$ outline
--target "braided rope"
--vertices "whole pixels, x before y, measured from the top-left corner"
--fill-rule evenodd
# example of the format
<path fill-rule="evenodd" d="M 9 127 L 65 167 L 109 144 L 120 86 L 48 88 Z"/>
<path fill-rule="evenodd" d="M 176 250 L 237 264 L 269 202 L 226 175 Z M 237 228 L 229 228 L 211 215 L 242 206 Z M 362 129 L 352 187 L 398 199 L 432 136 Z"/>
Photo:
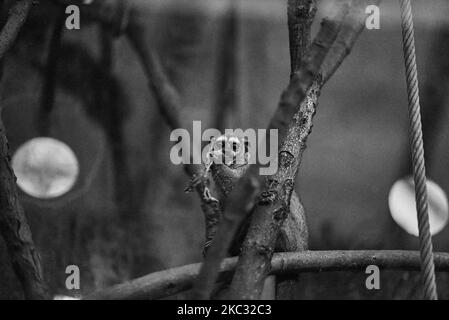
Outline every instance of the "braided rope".
<path fill-rule="evenodd" d="M 407 88 L 409 107 L 409 128 L 415 189 L 416 206 L 418 214 L 418 222 L 421 263 L 421 275 L 424 288 L 424 298 L 430 300 L 436 300 L 437 296 L 434 265 L 432 242 L 429 223 L 425 169 L 424 152 L 422 134 L 418 82 L 414 39 L 413 20 L 410 0 L 399 0 L 401 8 L 401 15 L 404 56 L 405 60 Z"/>

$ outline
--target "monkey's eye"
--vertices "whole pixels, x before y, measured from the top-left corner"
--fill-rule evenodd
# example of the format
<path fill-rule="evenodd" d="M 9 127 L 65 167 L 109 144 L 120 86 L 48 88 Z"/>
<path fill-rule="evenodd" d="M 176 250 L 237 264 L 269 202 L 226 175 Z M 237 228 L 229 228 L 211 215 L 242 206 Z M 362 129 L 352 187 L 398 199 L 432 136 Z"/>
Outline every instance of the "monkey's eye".
<path fill-rule="evenodd" d="M 247 153 L 249 152 L 249 141 L 245 140 L 244 143 L 244 152 Z"/>
<path fill-rule="evenodd" d="M 216 151 L 223 151 L 225 149 L 226 143 L 226 138 L 222 136 L 218 138 L 217 138 L 214 144 L 213 150 L 214 149 Z"/>
<path fill-rule="evenodd" d="M 233 152 L 238 152 L 240 148 L 240 142 L 238 138 L 233 137 L 229 139 L 230 145 L 232 149 Z"/>

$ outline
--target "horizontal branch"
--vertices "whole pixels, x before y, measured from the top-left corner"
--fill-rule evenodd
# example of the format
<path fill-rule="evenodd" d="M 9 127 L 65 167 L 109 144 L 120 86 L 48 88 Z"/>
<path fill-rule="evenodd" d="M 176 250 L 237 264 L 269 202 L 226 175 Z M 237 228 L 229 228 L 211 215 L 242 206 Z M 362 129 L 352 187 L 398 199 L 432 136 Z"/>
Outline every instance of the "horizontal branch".
<path fill-rule="evenodd" d="M 351 271 L 364 269 L 369 265 L 375 265 L 382 269 L 410 271 L 420 271 L 419 251 L 392 250 L 342 251 L 336 250 L 334 251 L 311 251 L 288 253 L 275 253 L 271 262 L 271 274 L 292 274 L 302 272 L 345 271 Z M 196 263 L 153 273 L 94 293 L 85 297 L 85 299 L 104 300 L 139 299 L 154 299 L 163 298 L 187 290 L 191 288 L 199 273 L 202 263 Z M 449 272 L 449 253 L 434 253 L 436 271 Z M 233 271 L 237 263 L 237 257 L 224 259 L 219 270 L 222 275 Z"/>

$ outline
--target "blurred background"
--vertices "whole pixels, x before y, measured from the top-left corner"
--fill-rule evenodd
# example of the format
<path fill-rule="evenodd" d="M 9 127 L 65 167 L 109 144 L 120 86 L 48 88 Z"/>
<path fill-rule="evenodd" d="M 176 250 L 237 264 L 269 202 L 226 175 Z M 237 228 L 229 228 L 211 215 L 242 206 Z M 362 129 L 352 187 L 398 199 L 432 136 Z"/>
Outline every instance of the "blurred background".
<path fill-rule="evenodd" d="M 155 271 L 200 261 L 204 236 L 203 215 L 196 195 L 183 193 L 188 181 L 182 167 L 170 163 L 170 131 L 160 115 L 138 60 L 125 37 L 114 38 L 110 31 L 81 17 L 81 30 L 68 30 L 61 26 L 66 16 L 62 10 L 44 1 L 33 7 L 31 15 L 5 62 L 1 87 L 1 106 L 15 168 L 23 168 L 22 178 L 31 175 L 39 155 L 19 157 L 20 147 L 38 137 L 50 137 L 65 144 L 60 151 L 50 151 L 66 171 L 57 173 L 49 162 L 47 172 L 63 175 L 67 181 L 53 190 L 48 186 L 33 193 L 22 183 L 20 194 L 44 267 L 45 277 L 54 295 L 81 295 Z M 388 207 L 389 193 L 394 183 L 410 174 L 407 107 L 399 7 L 398 1 L 384 0 L 380 6 L 380 29 L 364 31 L 347 59 L 323 89 L 313 127 L 297 180 L 297 189 L 307 212 L 311 250 L 354 249 L 401 249 L 418 250 L 418 240 L 395 223 Z M 232 77 L 232 109 L 226 123 L 227 128 L 265 128 L 289 79 L 289 54 L 285 0 L 238 0 L 234 19 L 229 18 L 229 0 L 147 0 L 138 1 L 149 35 L 147 43 L 158 51 L 171 79 L 179 90 L 183 103 L 183 118 L 202 121 L 203 129 L 213 127 L 220 99 L 226 91 L 224 77 Z M 414 0 L 413 5 L 428 176 L 447 193 L 449 189 L 449 123 L 449 3 L 444 0 Z M 330 299 L 406 299 L 420 297 L 418 272 L 381 272 L 381 290 L 365 289 L 365 272 L 355 272 L 303 274 L 296 297 Z M 21 288 L 11 268 L 2 238 L 0 244 L 0 299 L 22 298 Z M 78 265 L 81 272 L 81 290 L 75 292 L 65 289 L 66 265 Z M 50 111 L 41 106 L 51 65 L 54 69 L 55 101 Z M 435 251 L 449 251 L 449 231 L 447 227 L 433 237 Z M 440 298 L 449 298 L 448 274 L 438 273 L 437 279 Z M 319 1 L 319 8 L 313 29 L 315 33 L 331 1 Z M 60 53 L 52 58 L 51 51 L 60 32 Z M 231 65 L 224 52 L 233 47 Z"/>

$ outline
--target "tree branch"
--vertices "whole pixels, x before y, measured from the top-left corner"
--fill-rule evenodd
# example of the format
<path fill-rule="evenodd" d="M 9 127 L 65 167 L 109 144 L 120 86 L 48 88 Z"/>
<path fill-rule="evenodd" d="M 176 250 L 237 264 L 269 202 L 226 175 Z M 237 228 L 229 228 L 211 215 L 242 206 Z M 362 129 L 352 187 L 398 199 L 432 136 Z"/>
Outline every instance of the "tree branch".
<path fill-rule="evenodd" d="M 344 60 L 350 53 L 356 41 L 364 29 L 367 15 L 365 9 L 369 2 L 365 0 L 353 0 L 353 3 L 337 38 L 334 44 L 324 62 L 321 70 L 323 84 L 325 84 L 332 76 Z M 370 1 L 371 4 L 378 5 L 382 0 L 376 0 L 374 1 Z"/>
<path fill-rule="evenodd" d="M 364 7 L 362 1 L 353 1 L 348 14 L 345 18 L 337 38 L 326 58 L 329 62 L 327 66 L 323 66 L 325 70 L 330 70 L 330 74 L 326 73 L 326 80 L 322 81 L 318 79 L 314 84 L 309 101 L 301 106 L 295 118 L 296 123 L 290 126 L 290 128 L 279 153 L 279 168 L 277 173 L 269 179 L 264 193 L 262 193 L 257 203 L 252 224 L 243 247 L 241 257 L 231 287 L 231 297 L 243 299 L 256 299 L 260 297 L 264 278 L 268 274 L 269 263 L 280 228 L 288 212 L 291 195 L 294 189 L 294 182 L 298 168 L 301 162 L 306 140 L 312 128 L 312 119 L 315 112 L 316 103 L 322 86 L 349 53 L 351 48 L 354 44 L 363 27 L 365 19 Z"/>
<path fill-rule="evenodd" d="M 298 72 L 294 74 L 287 88 L 282 95 L 279 105 L 269 127 L 278 129 L 280 140 L 285 136 L 289 122 L 293 117 L 297 108 L 306 97 L 306 93 L 318 75 L 322 63 L 325 57 L 337 35 L 343 19 L 347 11 L 346 7 L 338 11 L 338 13 L 333 19 L 324 19 L 320 30 L 310 47 L 306 56 L 300 67 Z M 244 217 L 245 210 L 234 211 L 236 206 L 231 204 L 230 208 L 226 211 L 221 222 L 215 239 L 212 244 L 193 292 L 193 297 L 197 299 L 208 299 L 213 288 L 217 275 L 218 268 L 228 249 L 234 235 Z M 240 204 L 245 203 L 248 199 L 242 198 Z M 254 165 L 248 171 L 254 170 L 258 167 Z M 236 189 L 232 194 L 237 194 Z M 248 194 L 247 189 L 243 193 Z"/>
<path fill-rule="evenodd" d="M 338 15 L 333 18 L 325 18 L 321 24 L 320 31 L 310 46 L 307 53 L 298 71 L 294 73 L 287 88 L 282 94 L 278 107 L 269 125 L 269 129 L 278 129 L 279 141 L 283 141 L 287 133 L 287 129 L 295 114 L 299 105 L 305 98 L 309 88 L 318 76 L 323 62 L 337 36 L 347 11 L 347 6 L 342 6 L 345 7 L 338 11 Z"/>
<path fill-rule="evenodd" d="M 16 0 L 12 6 L 9 11 L 9 17 L 0 34 L 0 60 L 2 60 L 5 54 L 10 48 L 15 41 L 21 28 L 25 22 L 29 12 L 32 4 L 32 0 Z"/>
<path fill-rule="evenodd" d="M 279 127 L 281 132 L 281 137 L 286 132 L 291 119 L 297 107 L 291 102 L 297 99 L 301 101 L 304 97 L 307 88 L 302 87 L 301 86 L 308 82 L 301 83 L 301 79 L 307 78 L 311 73 L 314 73 L 313 67 L 312 70 L 305 70 L 303 77 L 296 77 L 300 79 L 294 79 L 295 76 L 292 77 L 292 83 L 296 81 L 295 85 L 301 88 L 299 91 L 290 91 L 291 95 L 286 94 L 284 93 L 282 101 L 274 118 L 270 127 Z M 346 46 L 339 46 L 345 50 L 332 50 L 335 48 L 331 48 L 331 52 L 326 59 L 330 59 L 331 56 L 339 56 L 342 58 L 337 58 L 330 60 L 337 64 L 336 69 L 343 59 L 349 53 L 348 49 L 353 45 L 358 35 L 357 30 L 359 29 L 349 28 L 347 32 L 343 33 L 341 30 L 339 36 L 344 38 L 342 34 L 346 34 L 347 39 L 353 39 L 341 43 L 346 43 Z M 232 231 L 229 236 L 225 237 L 224 239 L 231 237 L 232 238 L 239 221 L 241 221 L 241 217 L 233 216 L 226 218 L 223 224 L 223 229 L 226 230 L 226 225 L 228 225 L 227 229 Z M 245 175 L 250 179 L 243 179 L 247 182 L 239 184 L 243 186 L 251 186 L 250 190 L 254 190 L 253 182 L 257 166 L 253 166 L 254 169 L 249 171 L 249 174 Z M 324 84 L 333 72 L 334 71 L 325 71 L 322 83 L 320 83 L 320 86 Z M 230 241 L 223 241 L 220 245 L 226 253 Z M 238 214 L 235 206 L 231 206 L 230 209 Z M 311 83 L 316 77 L 310 77 Z M 245 201 L 241 202 L 240 206 L 246 203 L 246 198 Z M 354 37 L 354 29 L 357 33 Z M 320 42 L 317 47 L 321 46 Z M 238 210 L 238 212 L 242 212 L 242 210 Z M 332 70 L 333 67 L 329 69 Z"/>
<path fill-rule="evenodd" d="M 139 7 L 135 4 L 128 1 L 120 0 L 97 1 L 90 5 L 83 5 L 82 9 L 90 19 L 97 22 L 111 27 L 116 30 L 116 34 L 125 34 L 139 59 L 149 83 L 149 87 L 156 100 L 159 111 L 165 121 L 171 129 L 185 128 L 189 125 L 181 116 L 181 104 L 179 95 L 166 73 L 162 65 L 156 52 L 147 44 L 148 38 L 148 32 L 142 24 L 142 18 L 139 14 Z M 199 180 L 194 185 L 201 202 L 201 206 L 207 225 L 216 217 L 221 215 L 221 208 L 218 203 L 205 194 L 206 183 L 201 179 L 204 167 L 203 165 L 194 164 L 190 161 L 191 164 L 184 165 L 185 172 L 194 180 Z M 71 0 L 50 0 L 56 5 L 65 5 L 70 4 Z M 73 2 L 81 5 L 82 1 L 78 0 Z"/>
<path fill-rule="evenodd" d="M 316 0 L 288 0 L 287 12 L 289 36 L 290 55 L 291 67 L 291 75 L 298 71 L 302 60 L 306 53 L 311 41 L 311 28 L 317 9 L 316 4 Z"/>
<path fill-rule="evenodd" d="M 290 54 L 291 62 L 291 76 L 298 71 L 302 60 L 306 54 L 311 41 L 311 28 L 317 9 L 315 0 L 288 0 L 287 12 Z M 303 251 L 308 249 L 308 234 L 305 211 L 297 195 L 293 192 L 287 215 L 280 228 L 280 233 L 276 241 L 276 250 L 284 252 Z M 276 287 L 277 299 L 294 299 L 295 293 L 294 289 L 298 279 L 298 275 L 292 276 L 278 276 Z M 311 97 L 308 93 L 306 100 L 301 104 L 307 104 Z M 294 206 L 294 197 L 300 206 Z M 270 276 L 266 278 L 262 295 L 265 289 L 267 280 Z"/>
<path fill-rule="evenodd" d="M 289 253 L 275 253 L 271 261 L 270 274 L 294 274 L 305 272 L 350 271 L 361 271 L 369 265 L 375 265 L 382 269 L 404 271 L 420 271 L 419 251 L 391 250 L 344 251 L 309 251 Z M 85 297 L 85 299 L 110 300 L 135 299 L 157 299 L 167 297 L 189 289 L 196 280 L 201 268 L 202 263 L 196 263 L 153 273 L 106 289 L 95 292 Z M 449 253 L 435 253 L 434 257 L 436 270 L 442 272 L 449 272 Z M 223 260 L 219 270 L 221 276 L 231 273 L 237 264 L 237 256 Z"/>
<path fill-rule="evenodd" d="M 258 166 L 251 166 L 247 173 L 241 180 L 239 184 L 231 196 L 228 202 L 228 209 L 225 215 L 225 221 L 220 228 L 224 229 L 219 232 L 220 238 L 220 245 L 225 253 L 228 245 L 227 238 L 232 237 L 243 219 L 242 215 L 248 213 L 248 203 L 252 202 L 253 197 L 252 195 L 256 193 L 257 187 L 260 183 L 260 178 L 257 173 Z M 343 60 L 349 53 L 351 48 L 354 44 L 364 25 L 366 15 L 363 12 L 363 19 L 355 19 L 356 13 L 360 14 L 360 12 L 351 7 L 350 13 L 345 17 L 344 24 L 345 28 L 341 28 L 338 35 L 339 41 L 335 48 L 332 45 L 331 52 L 326 57 L 327 65 L 332 67 L 335 64 L 340 65 Z M 283 128 L 287 128 L 289 123 L 288 116 L 286 112 L 283 117 L 278 117 L 282 120 L 278 122 L 281 128 L 281 133 Z M 327 73 L 325 79 L 321 79 L 317 76 L 317 83 L 320 89 L 315 92 L 319 96 L 319 91 L 329 78 L 331 74 Z M 361 4 L 357 0 L 353 0 L 353 6 Z M 270 127 L 274 127 L 272 124 Z"/>
<path fill-rule="evenodd" d="M 187 124 L 181 117 L 180 110 L 181 110 L 179 94 L 167 76 L 163 67 L 159 60 L 157 55 L 146 43 L 147 35 L 144 27 L 140 24 L 139 19 L 130 19 L 130 22 L 126 29 L 126 33 L 140 60 L 149 81 L 150 89 L 156 98 L 160 113 L 172 130 L 179 128 L 186 128 Z M 214 231 L 214 223 L 216 219 L 222 215 L 222 209 L 220 205 L 214 198 L 210 197 L 206 194 L 207 182 L 202 180 L 204 165 L 193 164 L 192 160 L 189 164 L 185 164 L 184 168 L 187 174 L 194 180 L 199 182 L 193 184 L 200 199 L 202 211 L 205 219 L 206 231 L 205 235 L 206 241 Z M 132 12 L 129 14 L 136 14 Z M 201 154 L 197 156 L 201 157 Z"/>
<path fill-rule="evenodd" d="M 46 285 L 43 279 L 40 257 L 32 239 L 31 231 L 26 219 L 24 211 L 19 201 L 16 183 L 16 178 L 10 164 L 9 151 L 8 144 L 3 123 L 0 117 L 0 232 L 4 239 L 12 264 L 14 271 L 22 285 L 26 299 L 45 299 L 49 298 Z"/>
<path fill-rule="evenodd" d="M 320 90 L 319 82 L 315 82 L 310 89 L 306 101 L 301 104 L 295 123 L 291 125 L 285 140 L 279 151 L 279 165 L 277 173 L 269 178 L 265 190 L 260 196 L 256 205 L 250 229 L 243 245 L 238 266 L 231 285 L 230 294 L 232 298 L 245 299 L 259 299 L 264 279 L 268 273 L 271 259 L 281 227 L 289 213 L 290 201 L 295 186 L 294 182 L 299 165 L 301 161 L 307 138 L 312 128 L 312 119 L 315 112 Z"/>
<path fill-rule="evenodd" d="M 349 53 L 354 45 L 364 27 L 365 23 L 366 14 L 359 9 L 351 7 L 350 11 L 345 18 L 344 24 L 341 28 L 337 37 L 338 44 L 334 43 L 324 61 L 320 73 L 321 77 L 320 86 L 324 86 L 344 59 Z M 261 178 L 258 174 L 258 166 L 255 165 L 250 167 L 245 176 L 241 178 L 239 184 L 229 199 L 229 211 L 242 212 L 252 200 L 254 195 L 258 193 L 257 190 L 261 184 Z M 284 121 L 280 121 L 286 131 L 291 120 L 286 118 Z M 353 5 L 360 6 L 363 0 L 353 0 Z M 377 0 L 373 3 L 378 4 L 382 1 Z M 291 53 L 291 56 L 297 56 L 297 53 Z M 290 36 L 294 38 L 296 36 Z"/>
<path fill-rule="evenodd" d="M 144 27 L 134 23 L 129 26 L 127 34 L 130 41 L 136 53 L 137 53 L 145 73 L 148 78 L 151 91 L 156 99 L 160 114 L 161 114 L 171 129 L 182 128 L 186 127 L 181 119 L 180 112 L 181 108 L 180 99 L 177 91 L 168 78 L 157 54 L 150 48 L 146 44 L 146 33 Z"/>
<path fill-rule="evenodd" d="M 15 273 L 21 283 L 24 293 L 26 299 L 45 299 L 49 298 L 48 291 L 43 279 L 40 257 L 32 239 L 31 231 L 26 219 L 24 211 L 20 203 L 16 183 L 16 178 L 10 164 L 9 149 L 5 129 L 0 116 L 0 232 L 4 239 L 12 264 Z M 0 34 L 0 60 L 3 60 L 5 54 L 12 45 L 25 21 L 31 6 L 32 0 L 17 0 L 10 9 L 8 19 Z"/>

